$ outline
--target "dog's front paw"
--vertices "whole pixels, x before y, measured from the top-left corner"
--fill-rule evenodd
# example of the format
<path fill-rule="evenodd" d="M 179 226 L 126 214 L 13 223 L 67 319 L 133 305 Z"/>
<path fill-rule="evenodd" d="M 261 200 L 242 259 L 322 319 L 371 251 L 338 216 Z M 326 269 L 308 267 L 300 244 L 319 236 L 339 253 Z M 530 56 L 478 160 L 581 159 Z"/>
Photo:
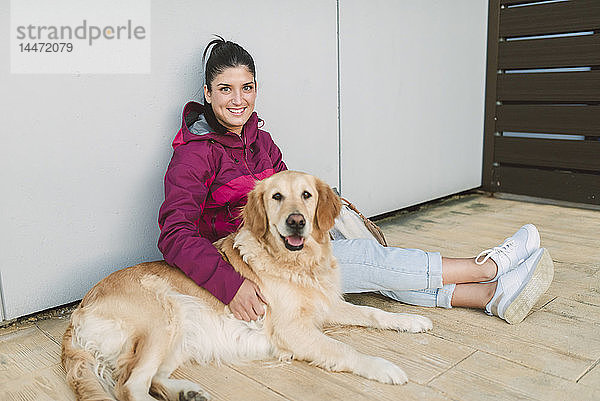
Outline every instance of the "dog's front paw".
<path fill-rule="evenodd" d="M 395 323 L 394 328 L 400 331 L 405 331 L 415 333 L 427 331 L 432 329 L 433 327 L 432 321 L 429 318 L 414 314 L 395 314 Z"/>
<path fill-rule="evenodd" d="M 393 363 L 385 359 L 377 357 L 369 357 L 368 362 L 364 364 L 364 370 L 358 374 L 369 379 L 389 384 L 404 384 L 408 381 L 408 377 L 402 369 Z"/>

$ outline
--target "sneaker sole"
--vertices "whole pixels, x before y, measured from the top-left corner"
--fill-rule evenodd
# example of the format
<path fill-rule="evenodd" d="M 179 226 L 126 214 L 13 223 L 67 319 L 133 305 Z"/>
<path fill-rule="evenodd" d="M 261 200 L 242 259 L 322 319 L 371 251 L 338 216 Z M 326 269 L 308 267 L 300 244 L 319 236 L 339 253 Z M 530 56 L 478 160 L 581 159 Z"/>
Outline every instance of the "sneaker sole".
<path fill-rule="evenodd" d="M 518 324 L 524 319 L 535 304 L 539 299 L 548 289 L 553 279 L 554 273 L 554 264 L 547 250 L 545 248 L 530 280 L 521 292 L 507 308 L 504 314 L 504 319 L 510 324 Z"/>

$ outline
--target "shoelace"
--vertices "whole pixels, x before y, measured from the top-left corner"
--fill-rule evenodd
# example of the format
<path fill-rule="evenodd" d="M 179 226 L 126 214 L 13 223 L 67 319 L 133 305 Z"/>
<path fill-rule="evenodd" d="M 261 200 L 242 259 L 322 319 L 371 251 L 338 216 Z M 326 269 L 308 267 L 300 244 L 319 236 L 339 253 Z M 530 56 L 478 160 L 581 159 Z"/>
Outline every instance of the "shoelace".
<path fill-rule="evenodd" d="M 475 263 L 479 265 L 483 265 L 492 255 L 497 254 L 503 254 L 508 257 L 508 253 L 512 247 L 514 247 L 516 243 L 515 243 L 514 239 L 510 239 L 500 246 L 485 250 L 480 253 L 475 259 Z M 480 263 L 479 258 L 484 255 L 486 255 L 484 259 Z"/>

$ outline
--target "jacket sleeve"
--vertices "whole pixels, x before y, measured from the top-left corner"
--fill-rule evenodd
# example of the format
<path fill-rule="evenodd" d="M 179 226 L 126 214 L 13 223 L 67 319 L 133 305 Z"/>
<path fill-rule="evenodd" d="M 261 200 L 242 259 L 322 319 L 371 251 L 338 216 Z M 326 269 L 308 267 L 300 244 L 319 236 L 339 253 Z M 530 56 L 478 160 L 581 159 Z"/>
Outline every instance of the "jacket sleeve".
<path fill-rule="evenodd" d="M 165 176 L 165 199 L 160 209 L 159 216 L 159 225 L 161 230 L 158 246 L 168 264 L 178 267 L 196 283 L 207 290 L 225 304 L 229 304 L 237 292 L 244 279 L 230 264 L 223 260 L 220 254 L 212 243 L 199 235 L 197 224 L 203 212 L 210 184 L 215 177 L 208 165 L 196 167 L 177 163 L 172 159 Z"/>

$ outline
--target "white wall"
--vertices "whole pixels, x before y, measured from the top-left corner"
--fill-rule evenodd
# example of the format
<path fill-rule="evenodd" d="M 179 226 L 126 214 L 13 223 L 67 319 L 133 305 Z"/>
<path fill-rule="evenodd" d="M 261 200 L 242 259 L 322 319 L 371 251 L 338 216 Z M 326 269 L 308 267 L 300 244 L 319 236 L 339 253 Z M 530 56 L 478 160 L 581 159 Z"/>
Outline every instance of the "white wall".
<path fill-rule="evenodd" d="M 482 162 L 487 21 L 487 2 L 479 0 L 435 0 L 401 1 L 378 0 L 368 1 L 351 0 L 340 2 L 341 127 L 342 193 L 362 208 L 367 215 L 376 215 L 480 186 Z"/>
<path fill-rule="evenodd" d="M 151 30 L 152 72 L 147 75 L 10 75 L 8 56 L 8 29 L 0 29 L 0 112 L 3 116 L 1 126 L 2 216 L 0 277 L 7 319 L 80 299 L 91 286 L 112 271 L 135 263 L 162 258 L 156 247 L 158 235 L 157 212 L 163 197 L 162 179 L 172 151 L 170 144 L 181 123 L 182 106 L 200 90 L 202 51 L 214 32 L 243 45 L 255 58 L 259 83 L 258 112 L 282 149 L 291 168 L 309 170 L 321 176 L 332 185 L 337 185 L 337 105 L 335 1 L 282 2 L 275 0 L 252 2 L 222 1 L 153 1 Z M 9 26 L 9 1 L 0 3 L 0 26 Z"/>
<path fill-rule="evenodd" d="M 255 58 L 259 88 L 257 110 L 283 151 L 288 167 L 314 173 L 333 185 L 339 185 L 337 83 L 336 0 L 238 2 L 233 0 L 209 1 L 152 1 L 151 33 L 151 75 L 27 75 L 9 74 L 8 28 L 0 30 L 0 110 L 2 114 L 0 167 L 3 181 L 0 281 L 6 320 L 80 299 L 91 286 L 114 270 L 144 261 L 162 258 L 155 245 L 158 237 L 157 212 L 163 197 L 162 179 L 171 154 L 171 140 L 180 126 L 181 106 L 200 92 L 201 53 L 214 32 L 243 45 Z M 370 216 L 480 185 L 483 126 L 483 72 L 485 65 L 486 2 L 475 0 L 435 1 L 383 1 L 369 2 L 340 0 L 342 190 Z M 0 26 L 9 26 L 9 1 L 0 2 Z"/>

